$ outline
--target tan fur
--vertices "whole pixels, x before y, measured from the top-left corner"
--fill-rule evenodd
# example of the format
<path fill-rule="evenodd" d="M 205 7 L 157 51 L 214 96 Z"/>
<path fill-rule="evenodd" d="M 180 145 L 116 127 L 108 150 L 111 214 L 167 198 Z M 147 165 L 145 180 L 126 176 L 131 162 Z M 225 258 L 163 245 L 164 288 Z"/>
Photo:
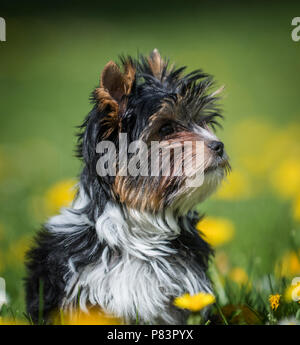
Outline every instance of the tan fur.
<path fill-rule="evenodd" d="M 114 62 L 110 61 L 106 65 L 101 75 L 100 87 L 95 90 L 95 94 L 98 101 L 98 106 L 100 111 L 108 110 L 107 116 L 101 122 L 108 128 L 104 136 L 104 139 L 109 137 L 115 130 L 121 131 L 121 115 L 126 109 L 127 98 L 123 96 L 129 96 L 135 77 L 135 69 L 129 61 L 124 64 L 124 73 L 121 72 L 119 67 Z"/>
<path fill-rule="evenodd" d="M 166 63 L 165 63 L 157 49 L 154 49 L 150 56 L 149 58 L 148 56 L 148 62 L 151 70 L 153 74 L 157 79 L 161 79 L 162 75 L 163 68 L 166 66 Z"/>
<path fill-rule="evenodd" d="M 167 139 L 160 142 L 161 149 L 165 148 L 170 149 L 171 159 L 170 172 L 169 176 L 156 176 L 140 177 L 136 178 L 129 175 L 127 176 L 121 176 L 117 173 L 113 188 L 115 194 L 121 202 L 126 204 L 130 208 L 137 209 L 141 211 L 147 211 L 156 212 L 163 209 L 166 195 L 166 191 L 174 185 L 180 186 L 185 180 L 185 173 L 183 165 L 179 166 L 183 161 L 184 154 L 182 149 L 178 152 L 182 155 L 182 159 L 178 159 L 174 161 L 174 156 L 176 148 L 182 148 L 185 142 L 189 141 L 190 142 L 195 143 L 200 140 L 203 140 L 198 134 L 187 131 L 182 131 L 173 134 Z M 208 167 L 213 156 L 210 150 L 204 145 L 204 170 Z M 185 158 L 190 159 L 195 159 L 196 155 L 196 148 L 193 144 L 185 154 Z M 168 159 L 168 156 L 164 157 L 163 154 L 168 151 L 161 150 L 159 155 L 161 163 L 162 162 Z M 183 174 L 182 176 L 178 176 L 174 173 L 182 170 Z"/>

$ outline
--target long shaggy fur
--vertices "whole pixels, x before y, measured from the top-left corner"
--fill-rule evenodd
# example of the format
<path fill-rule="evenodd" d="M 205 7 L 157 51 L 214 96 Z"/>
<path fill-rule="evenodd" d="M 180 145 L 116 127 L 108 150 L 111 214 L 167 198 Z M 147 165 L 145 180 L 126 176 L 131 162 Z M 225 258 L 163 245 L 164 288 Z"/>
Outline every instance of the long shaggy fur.
<path fill-rule="evenodd" d="M 120 190 L 131 190 L 150 201 L 144 209 L 139 208 L 140 202 L 136 202 L 134 208 L 125 193 L 122 197 L 116 186 L 116 176 L 99 177 L 95 169 L 99 156 L 94 149 L 100 140 L 111 140 L 118 146 L 118 133 L 127 133 L 129 143 L 142 137 L 147 140 L 160 135 L 159 129 L 166 118 L 166 108 L 169 122 L 181 128 L 180 137 L 191 131 L 206 141 L 218 140 L 207 126 L 216 124 L 220 114 L 215 104 L 216 93 L 208 93 L 213 79 L 200 71 L 195 71 L 183 76 L 184 68 L 169 67 L 156 50 L 147 58 L 142 56 L 137 60 L 121 57 L 121 68 L 113 63 L 109 63 L 102 74 L 100 85 L 92 94 L 93 108 L 80 128 L 77 152 L 83 163 L 77 196 L 71 208 L 62 209 L 60 214 L 51 218 L 37 235 L 34 246 L 28 253 L 26 262 L 27 274 L 25 281 L 27 312 L 37 323 L 39 312 L 39 292 L 43 291 L 43 319 L 50 323 L 52 314 L 60 309 L 71 312 L 78 308 L 86 312 L 93 307 L 123 318 L 128 323 L 134 323 L 137 315 L 141 323 L 155 323 L 180 324 L 186 322 L 187 312 L 177 309 L 173 304 L 174 298 L 185 293 L 212 292 L 206 273 L 212 250 L 195 229 L 195 223 L 200 219 L 197 214 L 190 211 L 195 204 L 207 197 L 218 185 L 229 166 L 223 156 L 224 166 L 218 167 L 220 157 L 210 156 L 208 162 L 215 170 L 206 174 L 204 186 L 187 194 L 175 180 L 164 188 L 163 179 L 156 180 L 164 194 L 158 194 L 156 188 L 149 188 L 140 194 L 141 178 L 123 180 Z M 143 179 L 143 185 L 152 185 L 151 180 Z M 151 204 L 151 199 L 161 201 Z"/>

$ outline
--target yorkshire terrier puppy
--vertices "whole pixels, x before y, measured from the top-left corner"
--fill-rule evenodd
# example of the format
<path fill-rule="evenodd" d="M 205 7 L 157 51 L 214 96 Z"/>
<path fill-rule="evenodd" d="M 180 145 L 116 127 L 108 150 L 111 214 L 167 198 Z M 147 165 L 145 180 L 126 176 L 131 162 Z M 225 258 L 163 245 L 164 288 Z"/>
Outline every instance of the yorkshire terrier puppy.
<path fill-rule="evenodd" d="M 221 115 L 216 104 L 218 91 L 211 92 L 212 78 L 200 70 L 184 75 L 185 67 L 177 68 L 168 64 L 155 49 L 148 58 L 141 56 L 136 60 L 130 57 L 121 57 L 120 66 L 111 61 L 104 67 L 99 86 L 92 93 L 93 108 L 81 126 L 78 141 L 78 154 L 83 164 L 77 195 L 71 208 L 62 209 L 60 214 L 51 218 L 37 235 L 33 248 L 27 253 L 26 300 L 28 313 L 35 323 L 38 319 L 41 295 L 43 299 L 43 318 L 50 324 L 52 313 L 61 309 L 69 313 L 77 309 L 87 312 L 92 308 L 120 317 L 127 323 L 134 323 L 138 314 L 139 323 L 150 324 L 184 324 L 189 312 L 176 308 L 173 303 L 174 298 L 186 293 L 212 292 L 211 285 L 206 273 L 212 250 L 194 227 L 199 218 L 193 210 L 194 206 L 206 198 L 214 191 L 230 168 L 223 144 L 214 133 L 214 126 Z M 140 161 L 132 161 L 134 150 L 129 150 L 130 143 L 141 141 L 148 150 L 144 150 Z M 201 184 L 188 183 L 199 171 L 203 171 Z M 152 142 L 158 143 L 158 150 L 154 155 L 150 147 Z M 163 174 L 163 165 L 169 161 L 169 174 Z M 158 163 L 156 173 L 148 173 L 154 162 Z M 202 143 L 201 155 L 197 153 L 196 142 Z M 126 168 L 131 166 L 136 173 L 126 174 Z M 200 163 L 193 163 L 197 155 L 201 156 Z M 179 155 L 174 153 L 177 148 L 183 149 Z M 104 164 L 101 160 L 106 154 L 108 158 Z M 186 141 L 193 144 L 185 147 Z M 110 143 L 116 148 L 110 150 Z"/>

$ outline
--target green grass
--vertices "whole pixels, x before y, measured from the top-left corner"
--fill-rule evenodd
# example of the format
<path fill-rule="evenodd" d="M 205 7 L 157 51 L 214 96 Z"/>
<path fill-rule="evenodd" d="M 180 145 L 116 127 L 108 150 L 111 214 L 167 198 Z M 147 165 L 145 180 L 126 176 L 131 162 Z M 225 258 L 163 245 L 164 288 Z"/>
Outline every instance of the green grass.
<path fill-rule="evenodd" d="M 24 293 L 22 280 L 24 273 L 22 261 L 11 260 L 14 244 L 21 238 L 33 236 L 43 220 L 39 211 L 39 200 L 53 183 L 62 179 L 76 177 L 80 170 L 79 162 L 74 158 L 75 126 L 80 124 L 90 108 L 88 97 L 93 88 L 98 84 L 101 71 L 106 62 L 124 53 L 136 56 L 137 52 L 148 53 L 155 47 L 179 65 L 188 65 L 188 71 L 199 67 L 216 76 L 218 85 L 227 85 L 222 103 L 226 120 L 223 124 L 225 130 L 217 132 L 225 142 L 234 169 L 239 169 L 239 140 L 243 140 L 243 132 L 233 140 L 232 129 L 238 122 L 251 119 L 268 123 L 280 129 L 291 123 L 299 123 L 299 82 L 300 66 L 299 61 L 300 45 L 290 39 L 291 19 L 299 13 L 300 5 L 287 2 L 283 5 L 273 4 L 271 9 L 267 5 L 257 4 L 247 10 L 239 5 L 220 5 L 217 9 L 203 4 L 189 6 L 176 3 L 170 8 L 162 7 L 160 12 L 151 7 L 142 13 L 138 6 L 124 12 L 98 9 L 80 12 L 75 10 L 35 14 L 25 10 L 23 15 L 10 13 L 6 16 L 7 28 L 7 42 L 0 44 L 0 224 L 0 276 L 5 277 L 10 304 L 0 312 L 18 319 L 24 316 Z M 266 184 L 262 192 L 250 199 L 230 201 L 210 199 L 199 208 L 210 216 L 229 218 L 234 223 L 236 230 L 235 238 L 221 249 L 227 253 L 232 267 L 241 266 L 248 272 L 253 271 L 252 282 L 259 281 L 273 275 L 276 261 L 285 251 L 300 247 L 299 226 L 291 218 L 291 201 L 283 199 L 272 191 Z M 243 291 L 229 281 L 224 285 L 230 304 L 246 304 L 258 312 L 263 323 L 271 321 L 268 299 L 271 289 L 270 285 L 265 291 L 257 291 L 253 282 L 251 292 Z M 292 304 L 281 308 L 288 308 L 279 315 L 295 313 L 296 306 Z M 277 280 L 273 288 L 282 293 L 284 282 Z"/>

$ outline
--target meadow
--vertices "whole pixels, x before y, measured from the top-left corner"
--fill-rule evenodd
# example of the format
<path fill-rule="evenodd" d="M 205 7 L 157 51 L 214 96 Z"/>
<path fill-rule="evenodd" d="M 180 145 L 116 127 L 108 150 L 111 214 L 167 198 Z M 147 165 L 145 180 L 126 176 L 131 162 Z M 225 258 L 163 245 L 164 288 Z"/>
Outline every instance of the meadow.
<path fill-rule="evenodd" d="M 71 202 L 74 195 L 72 188 L 80 171 L 80 164 L 74 156 L 76 126 L 80 124 L 90 109 L 89 96 L 93 88 L 98 85 L 101 70 L 107 61 L 116 59 L 120 53 L 135 55 L 139 53 L 147 54 L 154 48 L 158 48 L 163 56 L 167 56 L 179 66 L 186 65 L 188 71 L 200 68 L 216 77 L 216 87 L 226 85 L 221 102 L 225 119 L 217 133 L 224 142 L 232 167 L 232 172 L 215 195 L 196 208 L 207 216 L 198 226 L 215 249 L 215 257 L 209 269 L 216 297 L 213 306 L 213 322 L 229 324 L 300 324 L 300 285 L 292 285 L 293 278 L 300 277 L 300 110 L 299 88 L 300 74 L 300 43 L 291 41 L 291 20 L 300 10 L 300 6 L 287 1 L 284 7 L 276 2 L 271 7 L 258 3 L 248 8 L 233 4 L 214 8 L 197 2 L 183 8 L 176 1 L 172 8 L 163 8 L 158 13 L 152 8 L 134 8 L 128 12 L 121 4 L 118 11 L 108 8 L 107 13 L 99 7 L 80 11 L 76 8 L 63 8 L 57 12 L 28 10 L 18 14 L 7 10 L 7 42 L 0 42 L 0 276 L 5 279 L 7 296 L 0 295 L 0 323 L 26 323 L 23 286 L 24 268 L 24 254 L 33 236 L 45 220 Z M 188 323 L 203 323 L 198 312 L 204 305 L 200 297 L 185 296 L 181 302 L 182 307 L 194 311 Z"/>

